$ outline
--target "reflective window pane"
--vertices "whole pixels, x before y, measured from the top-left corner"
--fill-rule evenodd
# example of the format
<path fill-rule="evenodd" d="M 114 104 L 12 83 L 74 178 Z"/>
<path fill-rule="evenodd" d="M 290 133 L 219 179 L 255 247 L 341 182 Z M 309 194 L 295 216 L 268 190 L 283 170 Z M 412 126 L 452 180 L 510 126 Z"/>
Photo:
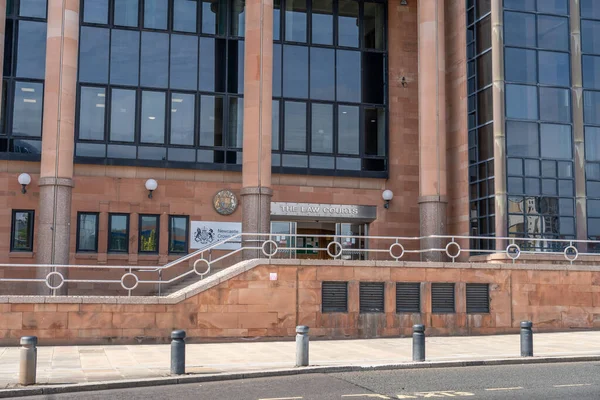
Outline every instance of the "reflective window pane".
<path fill-rule="evenodd" d="M 12 132 L 14 136 L 25 136 L 40 137 L 42 129 L 43 93 L 44 88 L 43 84 L 30 82 L 16 82 L 15 87 L 13 111 L 13 121 Z"/>
<path fill-rule="evenodd" d="M 195 109 L 195 95 L 191 94 L 173 93 L 171 96 L 170 114 L 171 118 L 170 127 L 171 125 L 171 139 L 169 143 L 179 145 L 194 145 L 194 131 Z"/>
<path fill-rule="evenodd" d="M 224 102 L 223 97 L 217 96 L 201 96 L 200 104 L 201 108 L 200 115 L 200 146 L 214 146 L 218 147 L 223 146 L 223 130 Z"/>
<path fill-rule="evenodd" d="M 281 0 L 274 0 L 273 5 L 273 40 L 277 41 L 281 40 Z"/>
<path fill-rule="evenodd" d="M 104 140 L 105 114 L 105 106 L 106 92 L 104 88 L 86 87 L 81 87 L 80 94 L 79 123 L 79 139 L 90 140 Z"/>
<path fill-rule="evenodd" d="M 361 102 L 361 53 L 356 51 L 336 50 L 337 62 L 336 74 L 337 82 L 336 92 L 338 101 L 357 102 Z"/>
<path fill-rule="evenodd" d="M 154 253 L 158 252 L 159 240 L 159 216 L 153 215 L 140 215 L 139 232 L 139 252 L 145 252 Z"/>
<path fill-rule="evenodd" d="M 326 153 L 333 153 L 333 105 L 327 104 L 316 104 L 312 104 L 312 110 L 311 117 L 312 121 L 311 150 L 313 152 Z"/>
<path fill-rule="evenodd" d="M 188 219 L 185 217 L 174 216 L 170 216 L 169 235 L 169 253 L 187 253 L 188 251 L 187 245 L 188 229 Z"/>
<path fill-rule="evenodd" d="M 525 119 L 538 119 L 538 100 L 537 89 L 535 86 L 515 85 L 506 84 L 506 114 L 508 118 Z"/>
<path fill-rule="evenodd" d="M 312 2 L 312 43 L 318 44 L 331 45 L 333 44 L 333 0 L 318 0 Z"/>
<path fill-rule="evenodd" d="M 141 133 L 140 138 L 141 142 L 162 144 L 164 143 L 165 129 L 165 92 L 143 91 L 142 96 L 141 125 Z"/>
<path fill-rule="evenodd" d="M 78 228 L 77 251 L 84 251 L 93 252 L 97 251 L 97 246 L 98 240 L 97 236 L 98 230 L 98 214 L 84 213 L 80 213 L 78 216 Z"/>
<path fill-rule="evenodd" d="M 536 0 L 504 0 L 504 7 L 507 9 L 512 9 L 526 11 L 535 11 L 536 9 Z"/>
<path fill-rule="evenodd" d="M 583 52 L 588 53 L 600 54 L 600 21 L 581 20 L 581 32 L 582 48 Z"/>
<path fill-rule="evenodd" d="M 80 41 L 79 66 L 79 79 L 81 82 L 98 83 L 108 83 L 109 59 L 109 37 L 110 33 L 109 29 L 82 26 L 81 28 Z"/>
<path fill-rule="evenodd" d="M 600 128 L 592 127 L 585 127 L 585 157 L 587 161 L 600 161 Z"/>
<path fill-rule="evenodd" d="M 239 148 L 243 147 L 243 98 L 237 98 L 231 97 L 229 100 L 228 139 L 228 147 Z"/>
<path fill-rule="evenodd" d="M 168 7 L 168 0 L 144 0 L 144 27 L 151 29 L 160 29 L 165 30 L 167 29 Z"/>
<path fill-rule="evenodd" d="M 140 35 L 138 31 L 118 30 L 113 29 L 111 32 L 111 44 L 110 81 L 113 84 L 138 85 L 139 57 L 139 41 Z"/>
<path fill-rule="evenodd" d="M 600 92 L 584 91 L 584 119 L 586 124 L 600 125 Z"/>
<path fill-rule="evenodd" d="M 280 103 L 278 100 L 273 100 L 272 105 L 272 150 L 279 150 L 279 135 L 280 131 L 279 127 L 280 121 L 280 109 L 279 111 Z"/>
<path fill-rule="evenodd" d="M 226 92 L 225 74 L 226 68 L 226 41 L 221 39 L 204 38 L 200 38 L 199 75 L 199 88 L 203 91 Z"/>
<path fill-rule="evenodd" d="M 385 34 L 384 35 L 385 23 L 385 9 L 383 3 L 372 3 L 366 2 L 364 5 L 364 47 L 369 48 L 383 50 L 385 46 L 384 40 Z"/>
<path fill-rule="evenodd" d="M 273 44 L 273 65 L 272 94 L 275 98 L 281 96 L 282 74 L 282 46 L 279 44 Z"/>
<path fill-rule="evenodd" d="M 539 83 L 544 84 L 562 86 L 570 86 L 570 58 L 568 53 L 549 52 L 541 51 L 539 53 Z"/>
<path fill-rule="evenodd" d="M 600 3 L 597 2 L 597 0 L 580 0 L 581 16 L 583 18 L 600 19 Z"/>
<path fill-rule="evenodd" d="M 548 49 L 568 51 L 570 37 L 568 20 L 567 18 L 539 15 L 537 23 L 538 39 L 538 47 Z"/>
<path fill-rule="evenodd" d="M 492 30 L 491 23 L 491 17 L 489 16 L 476 23 L 475 27 L 476 29 L 477 42 L 476 43 L 477 47 L 476 49 L 477 53 L 481 53 L 486 50 L 491 48 L 491 34 Z"/>
<path fill-rule="evenodd" d="M 506 80 L 510 82 L 528 83 L 535 84 L 537 83 L 537 55 L 535 50 L 531 50 L 512 48 L 505 48 L 505 68 Z M 491 64 L 488 69 L 491 71 Z M 515 60 L 519 60 L 519 62 L 515 62 Z"/>
<path fill-rule="evenodd" d="M 493 97 L 492 88 L 488 86 L 488 88 L 478 93 L 476 98 L 477 104 L 477 109 L 478 113 L 477 120 L 478 124 L 483 124 L 493 120 Z"/>
<path fill-rule="evenodd" d="M 108 24 L 108 0 L 85 0 L 83 6 L 83 21 L 88 23 Z"/>
<path fill-rule="evenodd" d="M 33 251 L 33 235 L 34 213 L 33 211 L 13 211 L 12 219 L 11 240 L 11 251 Z"/>
<path fill-rule="evenodd" d="M 226 33 L 227 0 L 203 0 L 202 5 L 202 32 L 208 34 L 217 34 L 222 35 Z"/>
<path fill-rule="evenodd" d="M 582 60 L 583 74 L 583 84 L 585 88 L 600 89 L 600 57 L 588 56 L 583 56 Z"/>
<path fill-rule="evenodd" d="M 572 159 L 573 156 L 572 151 L 572 142 L 571 127 L 567 125 L 545 124 L 541 124 L 540 133 L 541 155 L 543 158 L 560 159 Z"/>
<path fill-rule="evenodd" d="M 307 4 L 306 0 L 288 0 L 284 3 L 286 4 L 285 17 L 285 41 L 302 42 L 307 42 Z"/>
<path fill-rule="evenodd" d="M 46 6 L 47 0 L 20 0 L 20 10 L 19 15 L 24 17 L 46 18 Z"/>
<path fill-rule="evenodd" d="M 477 83 L 477 89 L 481 89 L 491 84 L 492 82 L 492 52 L 488 51 L 476 59 Z M 508 74 L 508 71 L 505 72 Z"/>
<path fill-rule="evenodd" d="M 362 100 L 364 103 L 379 104 L 384 104 L 385 74 L 384 56 L 380 53 L 363 52 L 362 55 Z"/>
<path fill-rule="evenodd" d="M 339 0 L 338 5 L 338 46 L 355 47 L 359 47 L 359 26 L 358 19 L 359 9 L 358 2 L 353 0 Z"/>
<path fill-rule="evenodd" d="M 536 47 L 536 18 L 534 14 L 530 14 L 511 12 L 505 12 L 504 20 L 505 36 L 505 45 L 510 46 Z"/>
<path fill-rule="evenodd" d="M 365 108 L 363 120 L 364 126 L 364 139 L 365 155 L 381 156 L 386 156 L 385 131 L 385 110 L 378 108 Z"/>
<path fill-rule="evenodd" d="M 242 37 L 245 35 L 245 0 L 231 0 L 231 8 L 230 15 L 231 19 L 230 24 L 230 35 Z"/>
<path fill-rule="evenodd" d="M 41 79 L 45 79 L 46 47 L 46 40 L 47 36 L 46 27 L 46 23 L 42 22 L 24 21 L 19 21 L 18 25 L 19 27 L 18 41 L 17 60 L 16 76 L 26 78 Z"/>
<path fill-rule="evenodd" d="M 173 29 L 177 31 L 188 32 L 197 32 L 197 8 L 198 0 L 174 0 L 173 7 Z"/>
<path fill-rule="evenodd" d="M 128 250 L 129 236 L 128 238 L 129 222 L 129 215 L 109 215 L 109 229 L 108 252 L 127 252 Z"/>
<path fill-rule="evenodd" d="M 135 129 L 135 119 L 136 93 L 134 90 L 116 89 L 112 89 L 111 94 L 111 114 L 110 137 L 110 141 L 132 142 L 134 141 Z"/>
<path fill-rule="evenodd" d="M 141 61 L 140 86 L 149 87 L 164 88 L 168 87 L 169 55 L 169 35 L 164 33 L 150 32 L 142 32 Z"/>
<path fill-rule="evenodd" d="M 352 106 L 338 106 L 338 140 L 337 144 L 338 148 L 338 153 L 343 154 L 359 154 L 359 108 Z"/>
<path fill-rule="evenodd" d="M 563 14 L 561 15 L 568 14 L 568 0 L 538 0 L 537 7 L 537 11 L 542 13 Z"/>
<path fill-rule="evenodd" d="M 172 34 L 171 39 L 170 68 L 170 88 L 175 89 L 197 90 L 197 85 L 198 73 L 197 69 L 198 61 L 198 37 L 187 35 L 178 35 Z M 211 81 L 215 78 L 210 77 Z"/>
<path fill-rule="evenodd" d="M 308 98 L 308 48 L 303 46 L 291 46 L 287 45 L 283 47 L 283 96 L 295 98 Z"/>
<path fill-rule="evenodd" d="M 114 0 L 114 24 L 117 25 L 123 26 L 138 27 L 138 0 Z"/>
<path fill-rule="evenodd" d="M 548 121 L 552 121 L 568 123 L 571 122 L 570 101 L 570 89 L 544 88 L 539 88 L 540 96 L 540 119 Z"/>
<path fill-rule="evenodd" d="M 531 123 L 508 121 L 506 127 L 507 155 L 511 157 L 539 157 L 539 146 L 538 125 L 535 123 Z"/>
<path fill-rule="evenodd" d="M 306 103 L 300 102 L 285 102 L 284 107 L 284 150 L 291 151 L 306 151 Z"/>
<path fill-rule="evenodd" d="M 328 100 L 335 100 L 335 50 L 314 47 L 310 49 L 310 96 L 313 99 Z"/>

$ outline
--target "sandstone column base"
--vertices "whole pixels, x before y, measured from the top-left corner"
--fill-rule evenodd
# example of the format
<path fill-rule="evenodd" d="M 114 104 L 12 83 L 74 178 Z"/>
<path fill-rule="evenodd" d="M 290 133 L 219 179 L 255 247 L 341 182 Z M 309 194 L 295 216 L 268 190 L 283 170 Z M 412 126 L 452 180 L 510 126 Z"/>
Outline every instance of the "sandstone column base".
<path fill-rule="evenodd" d="M 242 206 L 242 233 L 270 233 L 270 216 L 271 200 L 273 193 L 272 188 L 262 187 L 246 187 L 241 190 Z M 252 236 L 244 237 L 242 243 L 244 247 L 260 247 L 264 241 L 268 239 L 266 235 L 261 237 L 257 236 Z M 245 250 L 242 255 L 245 260 L 265 257 L 261 250 Z"/>
<path fill-rule="evenodd" d="M 419 198 L 420 218 L 420 236 L 445 235 L 447 231 L 447 200 L 445 196 L 423 196 Z M 446 247 L 447 240 L 443 239 L 425 239 L 421 240 L 421 250 L 435 248 L 442 249 Z M 426 252 L 421 254 L 421 261 L 445 261 L 447 257 L 444 252 Z"/>
<path fill-rule="evenodd" d="M 70 254 L 70 238 L 71 204 L 73 185 L 72 179 L 64 178 L 41 178 L 39 183 L 40 189 L 40 196 L 39 215 L 37 229 L 37 264 L 52 264 L 65 265 L 69 264 Z M 67 278 L 67 268 L 44 268 L 37 271 L 37 278 L 44 278 L 51 272 L 55 270 Z M 67 283 L 55 292 L 62 295 L 67 293 Z M 51 290 L 44 285 L 40 289 L 41 294 L 50 294 Z M 57 286 L 61 281 L 56 275 L 51 281 L 52 285 Z"/>

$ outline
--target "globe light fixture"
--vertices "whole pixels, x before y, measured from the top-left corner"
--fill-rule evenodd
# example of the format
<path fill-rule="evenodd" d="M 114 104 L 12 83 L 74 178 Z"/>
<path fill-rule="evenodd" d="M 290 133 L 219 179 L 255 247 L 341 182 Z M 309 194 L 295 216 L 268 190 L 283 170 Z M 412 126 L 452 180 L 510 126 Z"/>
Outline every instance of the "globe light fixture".
<path fill-rule="evenodd" d="M 382 197 L 385 203 L 384 204 L 384 208 L 388 209 L 390 201 L 392 200 L 394 195 L 392 191 L 390 190 L 386 190 L 382 192 Z"/>
<path fill-rule="evenodd" d="M 22 187 L 21 191 L 24 195 L 27 191 L 27 187 L 31 182 L 31 177 L 30 175 L 26 173 L 23 173 L 19 175 L 18 180 L 19 183 Z"/>
<path fill-rule="evenodd" d="M 152 199 L 153 195 L 153 191 L 154 191 L 157 189 L 158 185 L 157 181 L 153 179 L 148 179 L 145 184 L 145 187 L 148 191 L 148 198 L 151 199 Z"/>

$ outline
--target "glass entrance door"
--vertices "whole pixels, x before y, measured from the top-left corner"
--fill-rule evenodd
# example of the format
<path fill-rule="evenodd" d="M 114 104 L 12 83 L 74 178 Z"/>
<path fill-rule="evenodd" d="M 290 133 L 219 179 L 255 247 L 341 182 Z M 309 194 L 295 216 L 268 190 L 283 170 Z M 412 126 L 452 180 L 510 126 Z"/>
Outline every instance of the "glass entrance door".
<path fill-rule="evenodd" d="M 277 258 L 296 258 L 296 252 L 291 249 L 296 247 L 296 238 L 290 235 L 296 235 L 296 222 L 280 222 L 271 222 L 271 239 L 277 243 L 278 249 Z"/>
<path fill-rule="evenodd" d="M 367 259 L 367 255 L 365 251 L 360 251 L 368 248 L 368 240 L 364 237 L 368 235 L 368 224 L 337 223 L 336 226 L 336 235 L 338 235 L 338 239 L 343 249 L 341 258 L 345 260 L 363 260 Z"/>

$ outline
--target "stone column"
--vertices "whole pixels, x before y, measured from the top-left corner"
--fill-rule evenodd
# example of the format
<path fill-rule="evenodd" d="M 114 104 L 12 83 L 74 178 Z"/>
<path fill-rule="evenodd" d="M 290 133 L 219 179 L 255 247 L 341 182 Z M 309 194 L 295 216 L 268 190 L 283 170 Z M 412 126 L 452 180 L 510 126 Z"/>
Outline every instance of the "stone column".
<path fill-rule="evenodd" d="M 442 235 L 446 233 L 447 216 L 447 181 L 446 136 L 445 42 L 444 25 L 444 0 L 419 0 L 418 5 L 418 22 L 419 26 L 418 49 L 419 71 L 418 79 L 419 91 L 419 180 L 420 232 L 421 236 Z M 445 246 L 441 240 L 423 240 L 420 248 L 431 248 Z M 442 253 L 422 253 L 422 259 L 428 261 L 442 260 Z"/>
<path fill-rule="evenodd" d="M 244 112 L 243 163 L 242 175 L 243 185 L 241 192 L 242 202 L 242 232 L 247 233 L 264 233 L 270 231 L 270 205 L 272 194 L 271 184 L 272 100 L 273 0 L 247 0 L 245 5 L 246 9 L 244 92 Z M 247 252 L 243 257 L 250 258 L 259 256 L 258 252 Z"/>
<path fill-rule="evenodd" d="M 579 0 L 570 0 L 570 37 L 571 41 L 572 101 L 573 128 L 574 146 L 574 168 L 576 203 L 576 239 L 581 240 L 587 240 L 587 210 L 585 160 L 583 94 L 582 65 L 581 32 L 581 26 Z M 587 244 L 581 243 L 576 246 L 580 252 L 587 252 Z"/>
<path fill-rule="evenodd" d="M 503 6 L 502 0 L 491 0 L 492 39 L 492 75 L 493 85 L 492 89 L 493 107 L 494 163 L 495 178 L 494 182 L 495 198 L 495 232 L 497 238 L 508 237 L 508 224 L 507 213 L 508 209 L 507 198 L 506 167 L 505 109 L 505 77 L 504 73 Z M 508 244 L 505 239 L 496 239 L 496 250 L 505 250 Z"/>
<path fill-rule="evenodd" d="M 74 128 L 78 54 L 79 24 L 79 1 L 48 0 L 48 9 L 45 86 L 44 93 L 44 109 L 42 143 L 42 153 L 40 173 L 40 196 L 37 262 L 47 264 L 68 264 L 70 251 L 71 202 L 73 183 Z"/>

